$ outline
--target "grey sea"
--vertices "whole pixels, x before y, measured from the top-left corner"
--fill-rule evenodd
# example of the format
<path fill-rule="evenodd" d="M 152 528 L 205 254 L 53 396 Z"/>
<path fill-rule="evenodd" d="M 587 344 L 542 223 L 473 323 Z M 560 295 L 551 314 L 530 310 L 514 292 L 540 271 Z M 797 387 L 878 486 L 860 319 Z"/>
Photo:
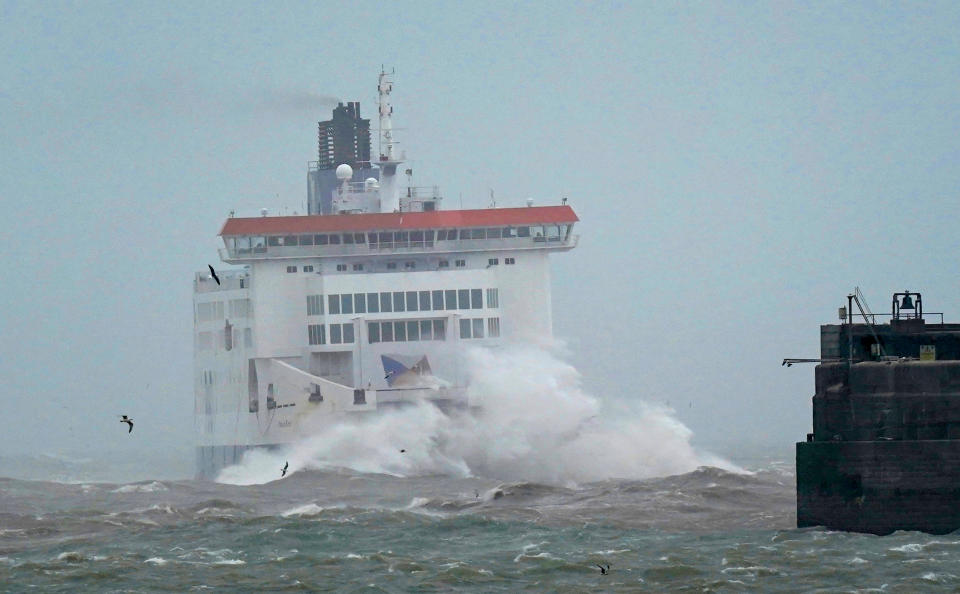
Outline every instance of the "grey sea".
<path fill-rule="evenodd" d="M 956 591 L 960 588 L 960 535 L 934 536 L 903 531 L 886 537 L 794 528 L 794 475 L 789 462 L 767 461 L 745 474 L 704 467 L 686 474 L 643 480 L 608 480 L 568 487 L 525 482 L 502 482 L 491 478 L 399 477 L 342 470 L 305 470 L 266 484 L 243 486 L 184 480 L 152 480 L 124 483 L 0 479 L 0 591 L 13 592 L 341 591 L 346 592 L 626 592 L 685 591 L 708 592 L 887 592 Z M 603 575 L 597 565 L 609 565 L 609 573 Z"/>

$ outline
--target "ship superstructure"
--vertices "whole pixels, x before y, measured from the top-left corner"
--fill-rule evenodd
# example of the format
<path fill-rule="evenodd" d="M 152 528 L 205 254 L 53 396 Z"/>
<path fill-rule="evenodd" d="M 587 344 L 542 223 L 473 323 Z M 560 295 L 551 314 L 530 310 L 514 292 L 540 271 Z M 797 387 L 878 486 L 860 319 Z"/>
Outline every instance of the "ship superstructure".
<path fill-rule="evenodd" d="M 464 351 L 469 346 L 495 347 L 505 342 L 547 341 L 552 335 L 549 254 L 577 246 L 573 228 L 578 219 L 568 205 L 443 211 L 438 189 L 403 185 L 397 174 L 404 157 L 396 152 L 392 129 L 391 78 L 380 73 L 380 157 L 372 164 L 363 160 L 365 126 L 359 116 L 359 103 L 337 108 L 356 125 L 340 127 L 340 134 L 353 135 L 356 151 L 333 169 L 323 147 L 338 146 L 336 138 L 325 144 L 321 133 L 320 160 L 308 168 L 310 215 L 228 218 L 220 231 L 222 261 L 242 268 L 221 271 L 219 285 L 205 273 L 195 275 L 195 399 L 198 475 L 208 477 L 236 461 L 251 447 L 274 447 L 309 436 L 311 431 L 349 415 L 375 412 L 427 400 L 447 411 L 469 409 Z"/>

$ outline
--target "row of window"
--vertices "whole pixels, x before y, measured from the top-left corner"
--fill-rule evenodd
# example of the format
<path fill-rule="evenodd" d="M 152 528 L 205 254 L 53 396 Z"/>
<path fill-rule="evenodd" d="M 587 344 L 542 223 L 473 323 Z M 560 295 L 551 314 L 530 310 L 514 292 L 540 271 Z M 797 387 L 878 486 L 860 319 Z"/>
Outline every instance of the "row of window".
<path fill-rule="evenodd" d="M 333 344 L 354 343 L 354 327 L 352 323 L 345 323 L 343 324 L 329 324 L 329 343 Z M 326 327 L 322 324 L 308 325 L 308 343 L 311 345 L 322 345 L 327 344 Z"/>
<path fill-rule="evenodd" d="M 220 301 L 212 301 L 214 302 L 197 303 L 196 313 L 198 322 L 204 322 L 224 319 L 224 302 Z M 227 312 L 228 318 L 244 318 L 252 315 L 252 309 L 250 300 L 246 298 L 242 299 L 232 299 L 228 301 L 228 307 Z"/>
<path fill-rule="evenodd" d="M 339 294 L 328 295 L 328 314 L 333 315 L 344 314 L 419 311 L 435 311 L 465 309 L 480 309 L 484 307 L 482 289 L 461 289 L 457 290 L 407 291 L 371 293 Z M 307 295 L 307 315 L 324 315 L 322 295 Z M 488 309 L 499 307 L 498 288 L 486 289 L 486 300 Z"/>
<path fill-rule="evenodd" d="M 444 319 L 434 319 L 430 320 L 420 320 L 369 322 L 367 326 L 369 343 L 390 342 L 445 340 L 446 336 L 446 327 Z"/>
<path fill-rule="evenodd" d="M 222 329 L 212 332 L 199 332 L 197 335 L 197 349 L 200 351 L 219 350 L 231 350 L 233 347 L 241 344 L 241 331 L 242 333 L 242 340 L 244 348 L 252 348 L 252 328 L 237 328 L 231 326 L 229 337 L 226 329 Z"/>
<path fill-rule="evenodd" d="M 484 318 L 478 318 L 468 319 L 464 318 L 460 320 L 460 339 L 480 339 L 484 338 Z M 500 327 L 499 318 L 487 318 L 487 337 L 494 338 L 500 336 Z"/>
<path fill-rule="evenodd" d="M 284 236 L 259 236 L 227 237 L 227 248 L 243 253 L 259 253 L 266 252 L 268 247 L 310 246 L 370 244 L 371 249 L 394 247 L 430 247 L 437 243 L 447 241 L 525 238 L 532 238 L 536 241 L 559 241 L 568 235 L 571 225 L 564 224 L 529 226 L 403 231 L 392 231 L 361 233 L 288 235 Z"/>
<path fill-rule="evenodd" d="M 416 261 L 404 261 L 403 266 L 404 270 L 416 270 Z M 397 270 L 399 262 L 387 262 L 384 267 L 388 270 Z M 363 263 L 355 263 L 351 265 L 353 271 L 363 271 L 365 268 Z M 350 267 L 346 264 L 337 264 L 335 269 L 339 272 L 346 272 Z M 449 268 L 450 264 L 448 260 L 441 259 L 438 264 L 438 268 Z M 302 266 L 302 272 L 309 273 L 314 272 L 314 266 L 310 265 Z M 296 266 L 286 266 L 286 273 L 298 273 L 298 267 Z M 459 259 L 455 260 L 455 267 L 465 267 L 465 259 Z M 495 265 L 499 263 L 499 259 L 495 258 L 488 260 L 489 265 Z M 514 264 L 516 259 L 507 257 L 504 261 L 508 264 Z"/>

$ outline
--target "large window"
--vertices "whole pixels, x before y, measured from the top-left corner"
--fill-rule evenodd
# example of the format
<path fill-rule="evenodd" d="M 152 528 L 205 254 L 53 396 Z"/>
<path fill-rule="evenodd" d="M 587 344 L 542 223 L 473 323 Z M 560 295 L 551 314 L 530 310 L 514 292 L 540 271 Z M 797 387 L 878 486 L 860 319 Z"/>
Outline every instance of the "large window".
<path fill-rule="evenodd" d="M 500 335 L 500 322 L 499 318 L 490 318 L 487 320 L 488 324 L 488 336 L 492 338 L 499 337 Z"/>
<path fill-rule="evenodd" d="M 390 322 L 385 322 L 380 324 L 382 338 L 383 342 L 394 342 L 393 331 L 393 324 Z"/>
<path fill-rule="evenodd" d="M 498 292 L 498 288 L 487 289 L 487 308 L 495 308 L 499 307 Z"/>
<path fill-rule="evenodd" d="M 482 296 L 482 289 L 471 289 L 471 305 L 473 309 L 483 309 Z"/>
<path fill-rule="evenodd" d="M 467 339 L 471 338 L 471 329 L 472 327 L 470 319 L 463 318 L 459 320 L 460 330 L 460 339 Z"/>
<path fill-rule="evenodd" d="M 354 343 L 354 326 L 352 323 L 342 324 L 343 338 L 343 343 Z"/>
<path fill-rule="evenodd" d="M 325 340 L 324 325 L 320 324 L 315 324 L 313 325 L 308 325 L 308 337 L 310 345 L 321 345 L 325 344 Z"/>
<path fill-rule="evenodd" d="M 375 343 L 380 342 L 380 322 L 369 322 L 368 325 L 368 341 L 371 343 Z"/>
<path fill-rule="evenodd" d="M 444 300 L 443 296 L 444 294 L 442 290 L 433 290 L 432 293 L 433 310 L 444 310 Z"/>
<path fill-rule="evenodd" d="M 445 340 L 445 320 L 441 319 L 437 320 L 433 320 L 433 340 Z"/>
<path fill-rule="evenodd" d="M 458 290 L 458 295 L 459 309 L 470 309 L 470 292 L 467 288 Z"/>
<path fill-rule="evenodd" d="M 407 340 L 406 335 L 406 323 L 402 321 L 394 322 L 394 337 L 396 341 L 401 342 Z"/>
<path fill-rule="evenodd" d="M 432 325 L 431 320 L 421 320 L 420 323 L 420 339 L 426 341 L 433 340 Z"/>
<path fill-rule="evenodd" d="M 445 290 L 445 301 L 446 305 L 445 309 L 450 310 L 457 310 L 457 292 L 454 290 Z"/>
<path fill-rule="evenodd" d="M 341 297 L 341 314 L 353 314 L 353 296 L 350 294 L 342 294 Z"/>
<path fill-rule="evenodd" d="M 420 341 L 420 326 L 419 321 L 413 320 L 406 323 L 406 333 L 408 341 Z"/>
<path fill-rule="evenodd" d="M 342 339 L 341 324 L 330 324 L 330 344 L 338 344 L 342 343 Z"/>
<path fill-rule="evenodd" d="M 366 297 L 364 293 L 354 294 L 354 311 L 359 314 L 366 313 Z"/>
<path fill-rule="evenodd" d="M 379 297 L 378 293 L 367 293 L 367 311 L 370 313 L 379 313 L 380 309 L 379 304 Z"/>
<path fill-rule="evenodd" d="M 323 313 L 322 295 L 307 295 L 307 315 L 311 316 L 314 315 L 322 315 Z"/>
<path fill-rule="evenodd" d="M 391 293 L 387 292 L 380 292 L 380 312 L 391 312 L 394 310 L 392 308 Z"/>
<path fill-rule="evenodd" d="M 473 338 L 484 338 L 484 318 L 476 318 L 472 320 L 473 329 L 472 330 Z"/>
<path fill-rule="evenodd" d="M 406 305 L 407 311 L 418 311 L 418 295 L 416 291 L 407 291 L 406 294 Z"/>
<path fill-rule="evenodd" d="M 401 312 L 405 311 L 404 296 L 404 292 L 393 292 L 393 312 Z"/>
<path fill-rule="evenodd" d="M 420 311 L 430 311 L 431 307 L 431 295 L 430 291 L 419 291 L 419 307 Z"/>
<path fill-rule="evenodd" d="M 339 295 L 328 295 L 328 308 L 329 314 L 333 315 L 340 314 L 340 302 Z"/>

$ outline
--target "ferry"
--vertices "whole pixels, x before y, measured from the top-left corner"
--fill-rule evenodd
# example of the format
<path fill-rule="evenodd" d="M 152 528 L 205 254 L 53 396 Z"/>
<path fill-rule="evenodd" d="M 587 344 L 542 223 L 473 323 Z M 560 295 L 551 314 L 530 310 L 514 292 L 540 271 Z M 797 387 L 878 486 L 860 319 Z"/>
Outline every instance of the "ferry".
<path fill-rule="evenodd" d="M 329 120 L 318 123 L 318 160 L 307 165 L 307 214 L 276 217 L 263 208 L 256 217 L 236 217 L 231 213 L 220 230 L 219 260 L 233 267 L 195 273 L 194 281 L 194 365 L 197 477 L 212 479 L 225 467 L 235 464 L 252 448 L 278 448 L 303 439 L 325 426 L 358 415 L 373 415 L 426 400 L 449 414 L 470 410 L 469 375 L 463 356 L 469 347 L 495 348 L 506 343 L 549 341 L 552 334 L 549 255 L 572 250 L 579 242 L 573 228 L 579 219 L 563 197 L 551 205 L 535 205 L 530 198 L 515 207 L 445 210 L 439 188 L 413 186 L 405 154 L 397 150 L 393 129 L 393 73 L 379 73 L 379 155 L 371 160 L 370 120 L 361 118 L 359 102 L 339 103 Z"/>

